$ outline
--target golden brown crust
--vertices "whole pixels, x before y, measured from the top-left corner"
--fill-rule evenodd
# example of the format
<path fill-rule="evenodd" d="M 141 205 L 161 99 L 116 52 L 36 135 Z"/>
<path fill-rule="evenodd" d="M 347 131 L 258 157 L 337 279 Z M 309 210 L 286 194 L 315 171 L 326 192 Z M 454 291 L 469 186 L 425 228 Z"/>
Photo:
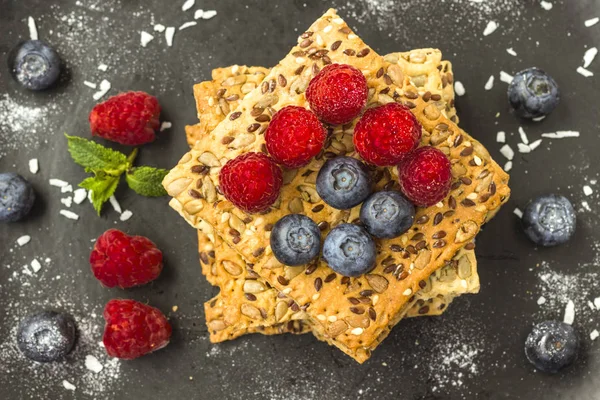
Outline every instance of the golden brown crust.
<path fill-rule="evenodd" d="M 406 313 L 413 294 L 419 290 L 419 284 L 448 262 L 459 249 L 474 238 L 481 226 L 509 196 L 508 177 L 491 158 L 483 146 L 459 128 L 444 115 L 444 106 L 413 85 L 408 77 L 399 75 L 400 66 L 386 62 L 362 42 L 331 9 L 299 38 L 299 43 L 279 65 L 273 68 L 259 87 L 247 95 L 233 114 L 221 122 L 210 134 L 210 138 L 197 143 L 192 151 L 184 156 L 163 182 L 167 191 L 178 204 L 181 214 L 196 228 L 204 219 L 253 266 L 254 271 L 276 288 L 291 297 L 301 308 L 305 308 L 317 333 L 360 362 L 364 362 L 389 331 Z M 269 248 L 269 229 L 281 216 L 290 212 L 303 212 L 316 221 L 329 224 L 323 230 L 325 235 L 331 226 L 343 222 L 351 222 L 357 218 L 358 210 L 343 211 L 332 209 L 323 203 L 314 190 L 314 176 L 326 158 L 340 154 L 354 156 L 352 141 L 353 126 L 335 127 L 328 150 L 302 170 L 284 172 L 285 183 L 279 200 L 268 214 L 248 216 L 233 207 L 218 191 L 218 171 L 224 163 L 242 153 L 261 150 L 264 141 L 262 134 L 267 124 L 255 120 L 258 109 L 268 114 L 288 104 L 306 105 L 304 91 L 311 76 L 328 61 L 351 64 L 362 70 L 370 88 L 369 107 L 395 100 L 409 106 L 423 126 L 423 145 L 431 144 L 448 154 L 453 166 L 454 185 L 450 196 L 437 206 L 418 210 L 416 223 L 409 233 L 396 239 L 378 241 L 379 250 L 376 268 L 371 274 L 351 279 L 337 276 L 326 284 L 316 287 L 316 279 L 325 280 L 332 272 L 323 261 L 307 267 L 307 271 L 294 276 L 296 270 L 277 263 Z M 375 315 L 375 320 L 355 318 L 349 298 L 355 298 L 364 290 L 378 290 L 376 302 L 373 296 L 366 296 Z M 396 169 L 386 168 L 373 172 L 377 188 L 395 187 Z M 413 54 L 408 61 L 419 64 L 428 62 L 426 54 Z M 336 322 L 330 322 L 329 315 L 338 315 Z M 325 322 L 318 318 L 325 315 Z"/>

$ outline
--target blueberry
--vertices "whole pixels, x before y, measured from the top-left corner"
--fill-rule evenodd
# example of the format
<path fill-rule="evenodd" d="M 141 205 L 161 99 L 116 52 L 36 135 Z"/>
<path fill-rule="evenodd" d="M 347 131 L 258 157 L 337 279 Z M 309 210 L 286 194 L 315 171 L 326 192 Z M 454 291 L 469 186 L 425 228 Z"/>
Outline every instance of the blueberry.
<path fill-rule="evenodd" d="M 22 219 L 29 213 L 35 200 L 35 193 L 30 183 L 21 176 L 14 173 L 0 173 L 0 222 L 14 222 Z"/>
<path fill-rule="evenodd" d="M 528 204 L 523 214 L 522 221 L 526 235 L 536 244 L 547 247 L 554 246 L 567 242 L 574 234 L 576 227 L 576 216 L 575 211 L 569 200 L 562 196 L 550 194 L 538 197 Z"/>
<path fill-rule="evenodd" d="M 544 321 L 534 326 L 525 343 L 525 354 L 529 361 L 538 369 L 544 372 L 551 373 L 556 373 L 563 368 L 571 364 L 577 356 L 579 345 L 579 338 L 573 327 L 562 322 L 554 321 Z"/>
<path fill-rule="evenodd" d="M 50 311 L 43 311 L 24 318 L 19 325 L 17 333 L 17 344 L 21 352 L 29 359 L 40 362 L 49 362 L 56 361 L 65 357 L 72 349 L 74 345 L 76 337 L 76 332 L 75 323 L 72 317 L 67 314 Z"/>
<path fill-rule="evenodd" d="M 364 164 L 358 160 L 350 157 L 341 156 L 329 160 L 323 165 L 317 176 L 316 187 L 318 193 L 325 203 L 337 209 L 349 209 L 363 202 L 371 194 L 371 185 L 369 172 Z"/>
<path fill-rule="evenodd" d="M 529 119 L 536 118 L 548 115 L 555 109 L 559 102 L 560 98 L 560 94 L 558 86 L 554 79 L 538 68 L 530 68 L 516 74 L 513 80 L 508 87 L 508 95 L 509 101 L 518 116 Z"/>
<path fill-rule="evenodd" d="M 375 263 L 376 252 L 374 241 L 365 229 L 357 225 L 344 223 L 339 225 L 332 229 L 324 241 L 323 252 L 323 256 L 330 268 L 344 276 L 355 277 L 363 274 L 372 269 Z"/>
<path fill-rule="evenodd" d="M 53 85 L 59 77 L 61 61 L 56 51 L 44 42 L 37 40 L 30 40 L 19 43 L 10 53 L 8 59 L 9 64 L 9 68 L 14 78 L 23 86 L 28 89 L 37 91 L 46 89 Z"/>
<path fill-rule="evenodd" d="M 408 230 L 412 226 L 415 216 L 415 206 L 402 196 L 399 192 L 393 191 L 382 191 L 372 194 L 363 204 L 360 211 L 360 219 L 367 231 L 372 235 L 379 238 L 393 238 L 397 237 Z"/>
<path fill-rule="evenodd" d="M 321 238 L 320 231 L 317 225 L 313 220 L 306 216 L 298 214 L 289 214 L 279 220 L 274 226 L 271 232 L 270 243 L 273 253 L 277 259 L 282 263 L 289 266 L 297 266 L 306 264 L 318 256 L 321 245 Z"/>

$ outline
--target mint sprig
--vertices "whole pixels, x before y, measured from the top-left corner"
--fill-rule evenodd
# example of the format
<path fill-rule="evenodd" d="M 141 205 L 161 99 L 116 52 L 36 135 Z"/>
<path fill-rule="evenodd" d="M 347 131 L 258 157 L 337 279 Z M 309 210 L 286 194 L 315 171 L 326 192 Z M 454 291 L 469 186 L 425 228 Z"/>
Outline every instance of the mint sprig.
<path fill-rule="evenodd" d="M 76 163 L 85 168 L 85 171 L 95 174 L 81 182 L 79 186 L 91 191 L 91 200 L 99 216 L 103 205 L 114 193 L 120 181 L 121 176 L 125 174 L 127 185 L 138 194 L 149 197 L 159 197 L 167 194 L 161 183 L 168 172 L 167 170 L 146 166 L 136 167 L 132 166 L 139 150 L 135 149 L 127 156 L 120 152 L 105 147 L 92 141 L 78 137 L 66 135 L 68 143 L 68 149 L 71 156 Z"/>

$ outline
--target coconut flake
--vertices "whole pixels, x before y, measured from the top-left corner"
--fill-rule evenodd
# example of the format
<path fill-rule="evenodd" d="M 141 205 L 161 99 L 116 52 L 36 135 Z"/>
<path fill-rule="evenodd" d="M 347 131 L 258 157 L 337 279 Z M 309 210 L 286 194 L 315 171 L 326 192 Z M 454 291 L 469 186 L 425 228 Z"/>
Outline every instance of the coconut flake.
<path fill-rule="evenodd" d="M 161 124 L 160 128 L 160 132 L 164 131 L 165 130 L 170 129 L 172 127 L 172 123 L 167 121 L 163 121 Z"/>
<path fill-rule="evenodd" d="M 500 80 L 504 82 L 509 84 L 513 81 L 514 77 L 511 75 L 503 71 L 500 71 Z"/>
<path fill-rule="evenodd" d="M 458 81 L 456 81 L 454 85 L 456 95 L 459 96 L 463 96 L 466 92 L 466 91 L 462 82 Z"/>
<path fill-rule="evenodd" d="M 596 24 L 600 21 L 600 18 L 598 17 L 594 17 L 596 18 L 589 19 L 584 22 L 584 24 L 586 27 L 590 27 Z"/>
<path fill-rule="evenodd" d="M 38 33 L 35 20 L 34 21 L 33 17 L 29 16 L 28 19 L 28 26 L 31 40 L 38 40 Z"/>
<path fill-rule="evenodd" d="M 85 361 L 85 365 L 87 369 L 95 373 L 97 373 L 101 372 L 104 367 L 103 366 L 95 356 L 91 355 L 86 355 Z"/>
<path fill-rule="evenodd" d="M 598 330 L 594 329 L 590 334 L 590 339 L 593 341 L 597 339 L 600 335 L 600 332 L 599 334 Z"/>
<path fill-rule="evenodd" d="M 173 44 L 173 40 L 175 32 L 175 28 L 173 27 L 167 27 L 165 31 L 165 36 L 167 44 L 170 48 Z"/>
<path fill-rule="evenodd" d="M 488 79 L 484 87 L 486 91 L 487 90 L 491 90 L 493 88 L 494 80 L 494 75 L 491 75 Z"/>
<path fill-rule="evenodd" d="M 563 322 L 570 325 L 574 322 L 575 314 L 575 306 L 573 301 L 572 300 L 568 300 L 568 302 L 565 308 L 564 318 Z"/>
<path fill-rule="evenodd" d="M 124 222 L 130 219 L 133 214 L 130 210 L 125 210 L 120 216 L 120 220 Z"/>
<path fill-rule="evenodd" d="M 578 73 L 585 77 L 590 77 L 594 75 L 593 72 L 590 71 L 582 67 L 578 67 L 577 70 Z"/>
<path fill-rule="evenodd" d="M 542 304 L 546 303 L 546 298 L 544 296 L 540 296 L 538 300 L 537 299 L 537 304 L 540 305 L 544 305 Z"/>
<path fill-rule="evenodd" d="M 199 9 L 195 11 L 194 15 L 194 19 L 198 19 L 202 18 L 204 11 L 201 9 Z"/>
<path fill-rule="evenodd" d="M 193 26 L 197 25 L 197 22 L 193 21 L 191 21 L 183 24 L 178 28 L 179 30 L 180 31 Z"/>
<path fill-rule="evenodd" d="M 499 131 L 498 133 L 497 131 L 496 141 L 499 143 L 505 143 L 506 141 L 506 135 L 504 131 Z"/>
<path fill-rule="evenodd" d="M 109 201 L 114 210 L 120 214 L 122 213 L 122 210 L 120 205 L 118 201 L 114 195 L 112 195 L 109 199 Z"/>
<path fill-rule="evenodd" d="M 76 386 L 72 384 L 68 381 L 67 380 L 63 380 L 62 383 L 63 387 L 68 390 L 74 391 L 76 390 Z"/>
<path fill-rule="evenodd" d="M 517 54 L 514 50 L 513 48 L 510 48 L 506 49 L 507 53 L 513 56 L 517 56 Z"/>
<path fill-rule="evenodd" d="M 529 147 L 532 151 L 536 149 L 542 143 L 542 139 L 539 139 L 529 144 Z"/>
<path fill-rule="evenodd" d="M 596 307 L 596 308 L 600 310 L 600 297 L 598 297 L 594 299 L 594 304 Z"/>
<path fill-rule="evenodd" d="M 498 27 L 498 26 L 497 22 L 493 21 L 489 21 L 486 27 L 483 32 L 483 36 L 487 36 L 495 32 Z"/>
<path fill-rule="evenodd" d="M 195 0 L 186 0 L 182 6 L 182 11 L 186 11 L 192 8 L 195 4 Z"/>
<path fill-rule="evenodd" d="M 540 3 L 541 7 L 545 10 L 548 11 L 552 9 L 553 8 L 553 4 L 547 1 L 543 1 L 543 0 Z"/>
<path fill-rule="evenodd" d="M 102 63 L 98 65 L 97 69 L 101 71 L 106 72 L 108 70 L 108 66 L 106 64 Z"/>
<path fill-rule="evenodd" d="M 527 145 L 522 143 L 518 143 L 517 145 L 518 147 L 518 151 L 521 153 L 530 153 L 531 151 L 530 147 Z"/>
<path fill-rule="evenodd" d="M 523 213 L 519 208 L 515 208 L 513 211 L 513 212 L 518 218 L 522 218 L 523 214 Z"/>
<path fill-rule="evenodd" d="M 558 139 L 574 137 L 579 137 L 580 133 L 576 131 L 558 131 L 555 133 L 544 133 L 540 136 L 553 139 Z"/>
<path fill-rule="evenodd" d="M 37 273 L 42 267 L 40 263 L 37 259 L 35 259 L 31 261 L 31 267 L 34 273 Z"/>
<path fill-rule="evenodd" d="M 97 101 L 101 98 L 106 95 L 111 88 L 111 83 L 108 81 L 104 79 L 105 80 L 102 80 L 99 86 L 99 91 L 98 91 L 92 95 L 93 99 Z"/>
<path fill-rule="evenodd" d="M 22 247 L 30 242 L 31 238 L 29 235 L 24 235 L 20 237 L 16 241 L 18 245 Z"/>
<path fill-rule="evenodd" d="M 505 172 L 509 172 L 512 169 L 513 165 L 512 161 L 507 161 L 509 162 L 505 163 L 504 168 L 503 168 Z"/>
<path fill-rule="evenodd" d="M 97 87 L 97 85 L 95 83 L 87 81 L 84 81 L 83 83 L 84 85 L 93 89 L 96 89 Z"/>
<path fill-rule="evenodd" d="M 73 188 L 72 185 L 68 184 L 69 185 L 62 186 L 61 189 L 61 193 L 73 192 Z"/>
<path fill-rule="evenodd" d="M 545 114 L 544 116 L 536 117 L 537 118 L 532 118 L 532 121 L 537 122 L 539 122 L 545 119 L 546 118 Z"/>
<path fill-rule="evenodd" d="M 591 196 L 589 195 L 593 194 L 593 190 L 590 186 L 586 185 L 584 186 L 583 187 L 583 191 L 586 196 Z"/>
<path fill-rule="evenodd" d="M 30 159 L 28 163 L 30 172 L 33 174 L 36 174 L 39 170 L 39 163 L 37 158 L 32 158 L 34 159 Z"/>
<path fill-rule="evenodd" d="M 154 39 L 154 36 L 144 31 L 141 31 L 140 42 L 140 43 L 142 47 L 146 47 L 148 43 Z"/>
<path fill-rule="evenodd" d="M 153 28 L 153 30 L 161 33 L 165 31 L 166 27 L 164 25 L 160 24 L 155 24 Z"/>
<path fill-rule="evenodd" d="M 518 130 L 522 143 L 527 144 L 529 144 L 529 141 L 526 133 L 522 127 L 519 127 Z"/>
<path fill-rule="evenodd" d="M 583 68 L 588 68 L 591 64 L 598 53 L 598 49 L 596 47 L 592 47 L 586 51 L 583 58 L 584 62 Z"/>
<path fill-rule="evenodd" d="M 76 204 L 80 204 L 84 201 L 87 196 L 87 190 L 83 188 L 78 188 L 80 189 L 76 189 L 73 194 L 73 200 Z"/>
<path fill-rule="evenodd" d="M 69 219 L 74 220 L 78 220 L 79 218 L 79 216 L 75 213 L 71 211 L 65 210 L 60 210 L 59 213 Z"/>
<path fill-rule="evenodd" d="M 73 197 L 69 196 L 65 198 L 63 198 L 60 200 L 62 204 L 63 204 L 67 207 L 70 208 L 72 204 L 72 198 Z"/>
<path fill-rule="evenodd" d="M 68 182 L 58 179 L 54 178 L 50 178 L 52 179 L 49 179 L 49 184 L 52 186 L 59 187 L 63 187 L 68 185 Z"/>
<path fill-rule="evenodd" d="M 206 20 L 210 19 L 216 16 L 217 15 L 217 11 L 215 10 L 206 10 L 208 11 L 204 11 L 202 15 L 202 18 Z"/>
<path fill-rule="evenodd" d="M 506 144 L 500 149 L 500 153 L 506 158 L 510 161 L 511 160 L 514 158 L 514 152 L 510 145 Z"/>

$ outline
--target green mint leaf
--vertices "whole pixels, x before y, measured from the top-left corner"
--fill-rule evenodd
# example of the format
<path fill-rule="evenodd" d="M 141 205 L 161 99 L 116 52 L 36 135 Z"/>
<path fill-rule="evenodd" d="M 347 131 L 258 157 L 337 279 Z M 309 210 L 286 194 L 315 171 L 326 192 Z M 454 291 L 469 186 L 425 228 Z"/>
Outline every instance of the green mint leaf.
<path fill-rule="evenodd" d="M 92 192 L 91 197 L 93 205 L 99 216 L 100 215 L 102 206 L 114 193 L 118 185 L 120 177 L 118 177 L 103 174 L 96 176 L 87 178 L 78 185 L 81 187 L 89 190 Z"/>
<path fill-rule="evenodd" d="M 68 149 L 74 161 L 85 168 L 87 172 L 95 172 L 102 171 L 109 175 L 118 176 L 124 172 L 132 164 L 133 160 L 129 160 L 124 154 L 105 147 L 97 143 L 80 137 L 66 135 L 68 142 Z"/>
<path fill-rule="evenodd" d="M 130 188 L 140 195 L 151 197 L 157 197 L 166 195 L 167 193 L 162 185 L 162 181 L 167 174 L 168 170 L 144 166 L 133 169 L 126 174 L 126 180 Z"/>

